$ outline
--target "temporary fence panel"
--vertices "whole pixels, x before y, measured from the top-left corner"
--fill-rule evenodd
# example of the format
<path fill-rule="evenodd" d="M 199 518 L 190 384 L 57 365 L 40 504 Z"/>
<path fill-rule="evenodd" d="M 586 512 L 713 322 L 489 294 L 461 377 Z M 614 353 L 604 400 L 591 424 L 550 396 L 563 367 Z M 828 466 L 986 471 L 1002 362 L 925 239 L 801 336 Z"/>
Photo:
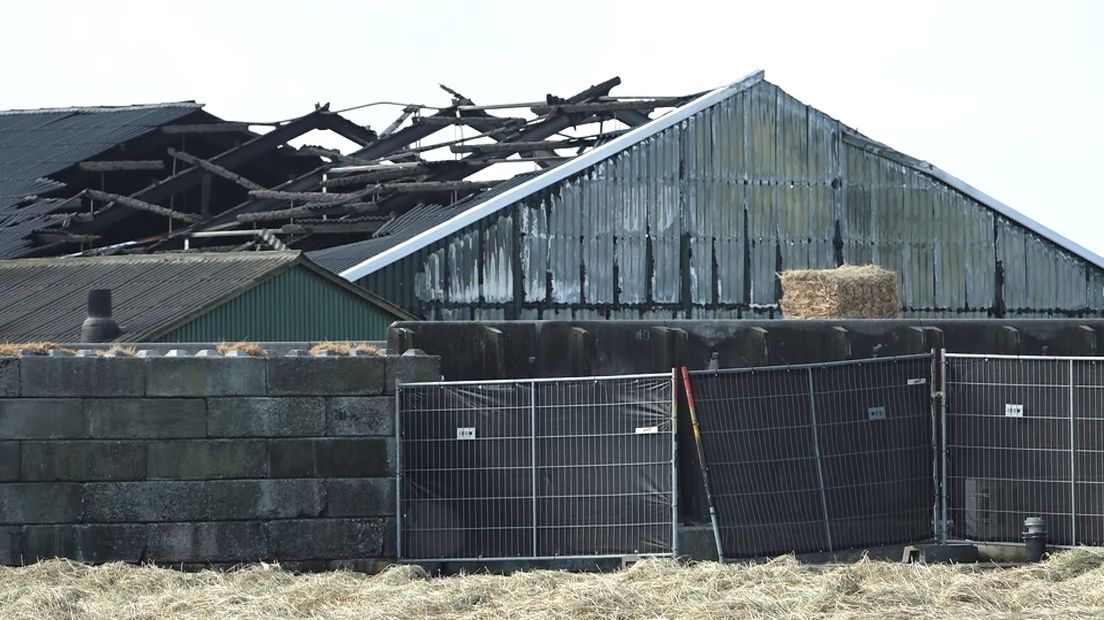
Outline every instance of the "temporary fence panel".
<path fill-rule="evenodd" d="M 636 375 L 630 376 L 470 382 L 401 384 L 397 396 L 399 558 L 409 560 L 486 560 L 639 556 L 673 554 L 676 537 L 675 438 L 675 405 L 672 375 Z"/>
<path fill-rule="evenodd" d="M 949 353 L 945 355 L 944 382 L 944 536 L 956 539 L 998 542 L 1022 542 L 1023 520 L 1028 517 L 1044 517 L 1050 543 L 1060 545 L 1104 545 L 1104 359 L 1090 358 L 965 355 Z"/>
<path fill-rule="evenodd" d="M 691 380 L 724 556 L 751 556 L 787 552 L 813 552 L 926 539 L 932 537 L 935 500 L 933 465 L 933 417 L 931 407 L 931 355 L 918 355 L 799 366 L 693 372 Z"/>

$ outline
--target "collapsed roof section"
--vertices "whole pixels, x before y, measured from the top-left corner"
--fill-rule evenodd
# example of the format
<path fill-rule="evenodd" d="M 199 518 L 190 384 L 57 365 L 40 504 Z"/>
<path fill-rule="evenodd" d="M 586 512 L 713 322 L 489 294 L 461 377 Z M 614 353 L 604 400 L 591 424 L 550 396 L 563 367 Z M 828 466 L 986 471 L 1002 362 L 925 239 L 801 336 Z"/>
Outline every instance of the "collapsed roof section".
<path fill-rule="evenodd" d="M 396 121 L 378 133 L 323 105 L 305 116 L 269 125 L 268 131 L 253 132 L 255 125 L 219 120 L 192 102 L 118 108 L 82 108 L 0 112 L 0 258 L 77 254 L 94 255 L 182 250 L 307 249 L 346 248 L 343 253 L 363 259 L 360 245 L 391 245 L 412 220 L 436 221 L 463 206 L 503 181 L 551 169 L 652 120 L 655 111 L 678 107 L 694 97 L 612 97 L 610 91 L 621 82 L 615 77 L 565 98 L 549 95 L 536 102 L 479 105 L 446 86 L 452 102 L 443 107 L 404 105 Z M 315 146 L 291 147 L 289 143 L 317 130 L 331 130 L 359 146 L 349 154 Z"/>

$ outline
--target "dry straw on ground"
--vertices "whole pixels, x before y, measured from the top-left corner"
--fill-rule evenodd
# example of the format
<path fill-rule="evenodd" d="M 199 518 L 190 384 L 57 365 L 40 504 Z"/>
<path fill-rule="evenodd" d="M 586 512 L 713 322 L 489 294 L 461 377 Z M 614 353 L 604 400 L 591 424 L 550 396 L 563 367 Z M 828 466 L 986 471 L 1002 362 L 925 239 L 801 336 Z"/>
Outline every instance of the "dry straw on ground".
<path fill-rule="evenodd" d="M 270 565 L 224 572 L 183 573 L 167 569 L 114 564 L 93 568 L 61 561 L 48 561 L 22 568 L 0 568 L 0 618 L 149 620 L 178 618 L 202 620 L 292 618 L 448 618 L 459 619 L 540 618 L 589 619 L 626 618 L 776 618 L 780 617 L 955 618 L 976 619 L 1098 616 L 1104 614 L 1104 552 L 1079 550 L 1060 554 L 1044 563 L 1012 569 L 966 565 L 922 566 L 870 561 L 823 569 L 800 565 L 790 556 L 750 567 L 704 563 L 687 566 L 668 560 L 648 560 L 623 571 L 600 575 L 536 571 L 504 577 L 485 575 L 428 579 L 418 568 L 394 567 L 376 576 L 340 572 L 295 576 Z"/>
<path fill-rule="evenodd" d="M 255 343 L 243 342 L 236 342 L 234 343 L 220 343 L 217 347 L 217 352 L 221 355 L 226 355 L 231 352 L 238 351 L 246 355 L 254 357 L 263 357 L 265 354 L 265 350 Z"/>
<path fill-rule="evenodd" d="M 27 343 L 8 343 L 0 344 L 0 356 L 19 356 L 22 351 L 28 351 L 38 355 L 46 355 L 52 350 L 57 349 L 69 354 L 73 354 L 74 350 L 65 348 L 53 342 L 31 342 Z"/>
<path fill-rule="evenodd" d="M 838 268 L 829 270 L 790 270 L 780 274 L 783 291 L 781 302 L 783 317 L 791 319 L 832 319 L 895 318 L 899 316 L 901 308 L 898 296 L 895 273 L 873 265 L 861 266 L 844 265 Z"/>
<path fill-rule="evenodd" d="M 350 355 L 354 353 L 363 353 L 369 355 L 380 355 L 380 349 L 373 345 L 366 343 L 328 342 L 323 342 L 313 346 L 309 350 L 309 355 L 316 355 L 322 352 L 332 353 L 338 355 Z"/>

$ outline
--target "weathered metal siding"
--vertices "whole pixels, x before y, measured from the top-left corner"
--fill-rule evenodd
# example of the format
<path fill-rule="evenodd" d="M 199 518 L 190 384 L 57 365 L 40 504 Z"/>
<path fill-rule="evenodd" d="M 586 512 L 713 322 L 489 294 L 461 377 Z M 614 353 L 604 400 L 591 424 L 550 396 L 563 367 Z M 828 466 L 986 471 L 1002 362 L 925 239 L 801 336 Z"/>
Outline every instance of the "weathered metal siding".
<path fill-rule="evenodd" d="M 285 341 L 350 340 L 385 340 L 388 326 L 398 318 L 360 297 L 345 290 L 302 267 L 293 267 L 155 340 L 162 342 Z"/>
<path fill-rule="evenodd" d="M 906 316 L 935 317 L 1009 315 L 1099 314 L 1104 305 L 1102 271 L 896 157 L 886 155 L 832 118 L 792 98 L 774 85 L 763 82 L 687 119 L 372 276 L 365 283 L 417 277 L 415 311 L 433 319 L 721 318 L 778 316 L 779 270 L 833 267 L 843 263 L 881 265 L 899 273 L 899 289 Z M 369 288 L 405 305 L 410 286 L 399 297 L 373 284 Z"/>

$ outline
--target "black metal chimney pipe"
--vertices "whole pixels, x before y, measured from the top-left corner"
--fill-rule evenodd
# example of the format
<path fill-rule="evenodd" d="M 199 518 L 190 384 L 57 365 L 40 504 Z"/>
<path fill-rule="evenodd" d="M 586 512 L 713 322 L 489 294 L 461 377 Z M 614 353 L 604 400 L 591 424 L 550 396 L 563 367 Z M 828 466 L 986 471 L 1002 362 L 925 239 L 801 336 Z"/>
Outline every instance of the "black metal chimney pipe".
<path fill-rule="evenodd" d="M 118 324 L 112 317 L 111 289 L 93 289 L 88 291 L 88 306 L 87 317 L 84 321 L 81 328 L 81 342 L 88 343 L 98 343 L 107 342 L 119 336 L 121 332 Z"/>

